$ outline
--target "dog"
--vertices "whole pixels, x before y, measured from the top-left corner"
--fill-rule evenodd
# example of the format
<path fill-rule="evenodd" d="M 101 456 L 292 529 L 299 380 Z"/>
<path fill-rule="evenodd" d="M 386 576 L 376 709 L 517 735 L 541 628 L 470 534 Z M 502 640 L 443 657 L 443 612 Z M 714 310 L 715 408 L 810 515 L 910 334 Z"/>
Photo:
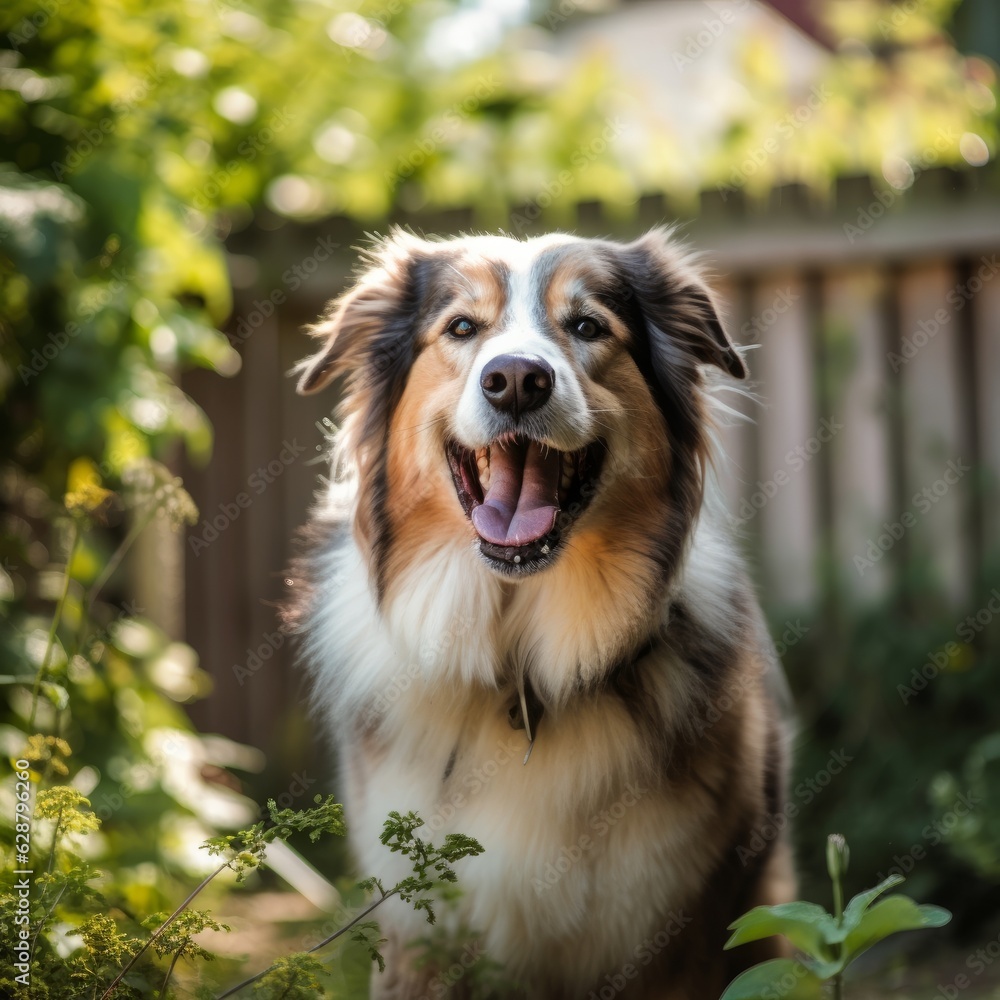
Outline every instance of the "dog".
<path fill-rule="evenodd" d="M 430 840 L 455 831 L 476 838 L 486 851 L 459 863 L 461 894 L 443 919 L 449 933 L 470 933 L 519 997 L 623 997 L 712 1000 L 739 970 L 778 953 L 766 944 L 723 951 L 729 923 L 755 905 L 790 900 L 795 883 L 787 839 L 758 835 L 782 809 L 788 768 L 786 695 L 782 674 L 757 601 L 711 485 L 720 387 L 748 376 L 743 356 L 727 335 L 696 259 L 661 227 L 628 244 L 559 234 L 530 239 L 475 235 L 434 242 L 397 229 L 369 250 L 358 279 L 311 331 L 321 344 L 296 370 L 304 395 L 342 383 L 330 481 L 306 530 L 289 612 L 324 720 L 335 738 L 352 848 L 362 871 L 391 884 L 408 873 L 408 862 L 378 841 L 389 810 L 418 812 Z M 466 984 L 420 958 L 411 943 L 427 931 L 423 915 L 394 899 L 379 910 L 387 967 L 372 983 L 377 997 L 461 996 Z"/>

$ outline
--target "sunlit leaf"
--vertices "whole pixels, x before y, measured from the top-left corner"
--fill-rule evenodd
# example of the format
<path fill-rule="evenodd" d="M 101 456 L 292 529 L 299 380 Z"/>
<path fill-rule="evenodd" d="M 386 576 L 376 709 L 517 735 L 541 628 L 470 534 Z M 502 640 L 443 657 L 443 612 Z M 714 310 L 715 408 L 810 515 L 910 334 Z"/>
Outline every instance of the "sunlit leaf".
<path fill-rule="evenodd" d="M 856 927 L 847 936 L 844 943 L 845 955 L 851 960 L 859 954 L 888 936 L 901 931 L 942 927 L 951 921 L 951 913 L 943 908 L 927 904 L 919 905 L 907 896 L 895 895 L 879 902 L 864 913 Z"/>
<path fill-rule="evenodd" d="M 725 945 L 726 949 L 778 934 L 783 935 L 797 947 L 809 954 L 831 957 L 827 945 L 836 933 L 837 925 L 832 915 L 817 904 L 796 901 L 772 906 L 755 907 L 729 926 L 733 933 Z"/>

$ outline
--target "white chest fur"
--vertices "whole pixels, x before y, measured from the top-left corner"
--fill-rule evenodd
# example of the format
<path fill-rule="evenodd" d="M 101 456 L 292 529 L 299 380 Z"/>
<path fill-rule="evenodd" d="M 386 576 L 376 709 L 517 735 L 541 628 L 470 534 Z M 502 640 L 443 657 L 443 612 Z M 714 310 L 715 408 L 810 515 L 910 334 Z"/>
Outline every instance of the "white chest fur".
<path fill-rule="evenodd" d="M 326 596 L 320 603 L 307 640 L 319 695 L 340 748 L 345 803 L 360 875 L 376 875 L 389 885 L 407 873 L 406 860 L 383 849 L 378 838 L 389 810 L 415 811 L 425 820 L 424 835 L 434 840 L 456 831 L 479 839 L 485 854 L 464 862 L 459 873 L 464 894 L 450 919 L 482 934 L 487 953 L 519 975 L 542 967 L 582 986 L 627 957 L 641 963 L 665 916 L 682 922 L 684 906 L 707 874 L 689 861 L 704 830 L 702 816 L 654 780 L 625 705 L 610 695 L 571 700 L 546 712 L 539 723 L 530 760 L 522 763 L 529 743 L 524 730 L 512 728 L 508 713 L 515 695 L 504 673 L 532 621 L 512 617 L 501 590 L 460 555 L 429 555 L 386 621 L 376 609 L 356 547 L 349 541 L 328 557 Z M 422 916 L 401 905 L 386 915 L 406 937 L 427 933 Z M 686 673 L 662 662 L 664 685 Z M 678 690 L 666 700 L 683 705 L 685 692 Z"/>

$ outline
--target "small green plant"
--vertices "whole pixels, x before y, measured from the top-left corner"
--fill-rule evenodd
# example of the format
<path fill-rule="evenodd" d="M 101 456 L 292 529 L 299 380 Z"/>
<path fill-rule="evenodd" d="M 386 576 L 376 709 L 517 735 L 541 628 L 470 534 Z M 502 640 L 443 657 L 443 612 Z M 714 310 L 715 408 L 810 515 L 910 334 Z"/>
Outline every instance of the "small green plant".
<path fill-rule="evenodd" d="M 903 895 L 894 895 L 875 903 L 882 894 L 904 881 L 900 875 L 892 875 L 875 887 L 853 897 L 845 907 L 843 903 L 843 879 L 849 862 L 849 849 L 843 836 L 834 833 L 827 840 L 827 866 L 833 889 L 834 913 L 830 913 L 817 904 L 803 901 L 754 908 L 730 925 L 732 935 L 725 945 L 726 949 L 775 935 L 783 935 L 801 954 L 801 958 L 777 958 L 757 965 L 738 976 L 727 988 L 720 1000 L 812 1000 L 826 996 L 824 984 L 832 984 L 834 1000 L 841 1000 L 843 993 L 843 974 L 848 965 L 871 946 L 897 932 L 943 926 L 951 920 L 950 912 L 938 906 L 922 905 Z"/>

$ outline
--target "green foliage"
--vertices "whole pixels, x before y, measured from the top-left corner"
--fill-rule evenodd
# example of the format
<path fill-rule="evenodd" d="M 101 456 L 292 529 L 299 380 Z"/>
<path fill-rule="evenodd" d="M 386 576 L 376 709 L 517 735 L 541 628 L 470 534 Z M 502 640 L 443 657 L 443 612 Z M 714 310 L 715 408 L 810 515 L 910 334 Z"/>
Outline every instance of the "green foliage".
<path fill-rule="evenodd" d="M 363 921 L 352 928 L 351 941 L 360 946 L 368 956 L 377 966 L 380 973 L 385 971 L 385 961 L 379 949 L 386 939 L 382 938 L 378 924 L 374 921 Z"/>
<path fill-rule="evenodd" d="M 196 458 L 207 458 L 212 433 L 203 415 L 166 373 L 198 366 L 232 376 L 241 359 L 218 329 L 232 307 L 221 237 L 248 224 L 255 213 L 301 219 L 342 213 L 367 222 L 385 218 L 396 201 L 500 205 L 536 193 L 539 178 L 567 165 L 578 140 L 604 126 L 590 99 L 593 85 L 581 68 L 574 83 L 525 84 L 516 45 L 478 61 L 438 64 L 426 47 L 429 27 L 450 9 L 433 0 L 355 3 L 175 3 L 170 0 L 63 0 L 50 13 L 32 0 L 13 0 L 0 13 L 0 138 L 11 162 L 0 166 L 0 318 L 0 396 L 15 418 L 0 433 L 0 456 L 41 480 L 50 497 L 61 493 L 71 460 L 88 455 L 113 485 L 138 457 L 162 454 L 179 437 Z"/>
<path fill-rule="evenodd" d="M 194 936 L 208 930 L 219 932 L 230 932 L 232 927 L 214 921 L 206 910 L 184 910 L 170 924 L 168 928 L 158 938 L 152 946 L 159 957 L 174 955 L 181 957 L 189 956 L 205 960 L 211 960 L 215 957 L 194 941 Z M 151 915 L 141 922 L 145 930 L 154 931 L 166 922 L 168 914 L 161 912 Z"/>
<path fill-rule="evenodd" d="M 65 740 L 55 736 L 37 733 L 30 736 L 26 745 L 17 755 L 18 759 L 24 759 L 30 762 L 35 770 L 41 772 L 42 777 L 54 775 L 65 777 L 69 773 L 66 761 L 71 755 L 71 748 Z"/>
<path fill-rule="evenodd" d="M 394 853 L 401 853 L 411 861 L 413 871 L 388 890 L 376 876 L 359 883 L 365 891 L 378 893 L 374 901 L 346 924 L 311 948 L 302 959 L 349 933 L 351 941 L 361 946 L 382 971 L 386 965 L 379 951 L 380 940 L 376 923 L 363 919 L 394 895 L 412 904 L 415 910 L 424 911 L 430 923 L 436 918 L 429 893 L 442 885 L 458 881 L 452 865 L 465 858 L 480 854 L 484 850 L 474 839 L 461 835 L 447 835 L 441 847 L 421 841 L 414 833 L 424 822 L 412 811 L 404 816 L 393 810 L 386 819 L 380 841 Z M 296 962 L 290 968 L 278 960 L 266 970 L 238 984 L 220 996 L 219 1000 L 234 994 L 249 985 L 266 981 L 278 973 L 280 982 L 287 982 L 286 977 L 296 975 L 289 988 L 298 988 L 302 981 L 314 975 L 319 967 L 309 964 L 304 972 Z M 313 812 L 312 820 L 303 820 L 302 829 L 317 829 L 322 824 L 342 832 L 339 815 L 330 799 L 325 804 L 318 800 L 319 808 Z M 255 826 L 237 837 L 236 847 L 254 845 L 258 836 Z M 216 840 L 206 845 L 212 854 L 225 847 Z M 270 803 L 272 817 L 285 815 L 285 811 L 277 812 Z M 251 849 L 249 856 L 256 857 Z"/>
<path fill-rule="evenodd" d="M 846 873 L 849 854 L 843 836 L 833 835 L 828 839 L 827 862 L 834 894 L 834 914 L 816 904 L 798 901 L 784 904 L 756 907 L 729 925 L 733 933 L 725 945 L 725 949 L 777 935 L 785 937 L 801 953 L 798 959 L 783 958 L 768 960 L 739 975 L 726 989 L 721 1000 L 765 1000 L 778 994 L 793 1000 L 810 1000 L 824 996 L 823 983 L 832 981 L 837 999 L 841 997 L 843 972 L 852 961 L 869 948 L 893 934 L 904 931 L 945 926 L 952 917 L 946 909 L 931 905 L 919 905 L 907 897 L 896 895 L 875 903 L 880 895 L 904 881 L 901 876 L 892 875 L 877 886 L 853 897 L 845 908 L 842 904 L 842 879 Z"/>
<path fill-rule="evenodd" d="M 980 740 L 972 747 L 957 773 L 947 772 L 940 774 L 931 786 L 931 796 L 936 809 L 936 823 L 954 854 L 982 877 L 994 882 L 1000 880 L 1000 768 L 1000 733 L 995 733 Z M 955 805 L 963 797 L 975 807 L 958 810 Z"/>
<path fill-rule="evenodd" d="M 403 879 L 388 893 L 376 878 L 361 884 L 368 889 L 377 888 L 384 898 L 395 892 L 405 901 L 412 902 L 415 910 L 425 910 L 428 922 L 433 923 L 436 918 L 430 893 L 437 884 L 457 883 L 457 875 L 452 866 L 463 858 L 477 856 L 483 852 L 482 846 L 472 838 L 459 834 L 447 834 L 439 847 L 415 837 L 415 831 L 424 823 L 413 811 L 404 815 L 391 811 L 379 840 L 394 853 L 399 853 L 408 858 L 413 866 L 413 874 Z"/>
<path fill-rule="evenodd" d="M 57 785 L 38 792 L 35 799 L 34 818 L 41 820 L 54 820 L 53 840 L 57 842 L 62 835 L 68 833 L 86 833 L 100 828 L 98 818 L 89 810 L 90 801 L 71 786 Z"/>
<path fill-rule="evenodd" d="M 325 978 L 326 970 L 320 961 L 307 953 L 296 953 L 276 960 L 270 971 L 253 987 L 253 996 L 263 1000 L 312 1000 L 316 997 L 325 995 L 321 984 Z"/>
<path fill-rule="evenodd" d="M 974 830 L 983 858 L 996 854 L 1000 825 L 990 819 L 996 784 L 986 741 L 981 766 L 972 764 L 979 756 L 969 747 L 994 735 L 1000 711 L 1000 690 L 994 680 L 1000 644 L 1000 618 L 974 632 L 966 627 L 966 616 L 988 602 L 997 578 L 994 573 L 974 594 L 967 607 L 958 610 L 941 589 L 916 572 L 908 578 L 908 592 L 862 608 L 851 603 L 847 594 L 837 594 L 839 613 L 832 617 L 817 611 L 800 616 L 807 633 L 782 656 L 795 696 L 800 735 L 795 748 L 788 817 L 799 848 L 821 839 L 829 829 L 840 825 L 850 840 L 855 870 L 886 874 L 898 867 L 922 896 L 948 893 L 949 902 L 958 904 L 975 889 L 967 866 L 972 858 L 957 846 Z M 833 753 L 843 751 L 852 759 L 839 773 L 817 784 Z M 822 892 L 822 884 L 808 865 L 803 867 L 804 889 L 811 896 Z M 965 795 L 975 803 L 970 815 L 956 823 L 956 809 Z M 956 847 L 951 856 L 943 843 L 947 840 Z"/>
<path fill-rule="evenodd" d="M 314 807 L 300 810 L 278 809 L 273 799 L 266 803 L 270 822 L 260 821 L 242 831 L 209 839 L 204 845 L 210 855 L 223 855 L 227 857 L 226 865 L 236 873 L 236 880 L 241 883 L 246 877 L 247 873 L 265 862 L 267 846 L 275 840 L 287 841 L 295 832 L 307 832 L 313 844 L 326 833 L 343 837 L 347 833 L 343 820 L 343 807 L 331 796 L 314 798 Z"/>
<path fill-rule="evenodd" d="M 30 973 L 33 996 L 65 996 L 80 990 L 93 997 L 166 997 L 178 961 L 209 962 L 216 956 L 204 946 L 204 932 L 229 932 L 231 928 L 190 903 L 226 868 L 234 871 L 239 882 L 249 870 L 265 865 L 267 845 L 303 834 L 311 841 L 345 834 L 341 806 L 330 797 L 317 796 L 312 807 L 300 810 L 278 809 L 273 801 L 268 803 L 269 818 L 234 834 L 211 838 L 203 845 L 210 855 L 223 857 L 221 863 L 171 913 L 157 912 L 143 918 L 128 915 L 115 899 L 115 882 L 73 852 L 78 839 L 100 830 L 100 820 L 87 808 L 90 802 L 73 787 L 57 784 L 37 791 L 32 814 L 36 832 L 46 821 L 54 827 L 46 860 L 41 840 L 32 838 L 31 867 L 45 872 L 33 880 L 26 911 L 16 890 L 0 894 L 0 946 L 14 955 L 19 926 L 27 925 L 30 937 Z M 384 969 L 377 923 L 364 919 L 391 896 L 399 896 L 434 920 L 431 895 L 440 885 L 456 883 L 455 862 L 480 854 L 483 848 L 471 838 L 451 834 L 439 848 L 424 842 L 415 833 L 423 824 L 418 815 L 391 813 L 385 824 L 382 842 L 411 861 L 412 873 L 387 890 L 376 878 L 364 884 L 378 892 L 376 900 L 308 952 L 278 958 L 268 969 L 221 994 L 228 997 L 253 983 L 255 997 L 324 996 L 329 971 L 311 955 L 345 935 L 361 945 L 380 970 Z M 8 977 L 0 979 L 0 987 L 13 991 L 16 984 Z"/>
<path fill-rule="evenodd" d="M 106 882 L 104 873 L 76 853 L 76 846 L 100 829 L 100 821 L 89 808 L 89 800 L 72 786 L 56 784 L 36 790 L 32 811 L 31 850 L 27 864 L 20 861 L 16 867 L 33 872 L 25 911 L 21 894 L 15 889 L 0 896 L 0 946 L 13 955 L 20 928 L 28 928 L 31 954 L 30 979 L 33 996 L 97 995 L 141 944 L 141 931 L 121 911 L 113 887 L 109 895 L 93 883 Z M 153 969 L 142 965 L 116 995 L 129 998 L 150 995 Z M 30 741 L 37 762 L 53 744 L 40 737 Z M 62 741 L 57 746 L 59 762 L 71 760 L 70 748 Z M 14 995 L 15 983 L 5 976 L 0 985 Z M 5 862 L 13 861 L 12 853 L 4 849 Z M 51 834 L 42 836 L 46 826 L 51 826 Z"/>
<path fill-rule="evenodd" d="M 750 99 L 739 104 L 716 147 L 709 151 L 702 174 L 706 182 L 717 184 L 724 195 L 743 189 L 751 198 L 763 199 L 776 184 L 798 183 L 827 196 L 838 177 L 867 174 L 890 191 L 906 190 L 927 167 L 986 162 L 998 142 L 997 73 L 995 65 L 979 56 L 962 56 L 949 36 L 949 23 L 959 0 L 937 0 L 915 4 L 893 4 L 883 0 L 828 0 L 815 8 L 835 51 L 805 83 L 796 83 L 791 63 L 781 55 L 782 40 L 774 33 L 748 34 L 743 47 L 740 77 Z"/>

